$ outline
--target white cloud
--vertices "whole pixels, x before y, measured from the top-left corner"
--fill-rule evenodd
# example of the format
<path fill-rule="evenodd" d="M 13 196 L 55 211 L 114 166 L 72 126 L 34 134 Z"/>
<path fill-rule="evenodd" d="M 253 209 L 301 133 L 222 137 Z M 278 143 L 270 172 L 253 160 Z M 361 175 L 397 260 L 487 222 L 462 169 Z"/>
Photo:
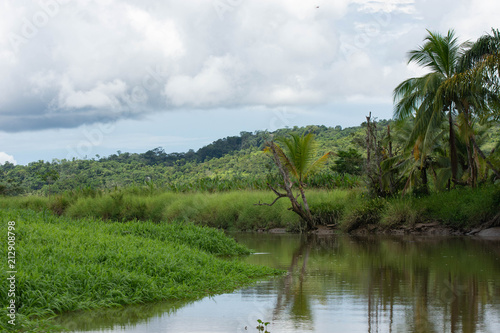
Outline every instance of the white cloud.
<path fill-rule="evenodd" d="M 194 76 L 184 75 L 177 75 L 171 77 L 165 87 L 164 92 L 168 100 L 175 106 L 187 106 L 204 107 L 211 106 L 230 101 L 238 87 L 234 83 L 237 79 L 241 71 L 237 59 L 231 56 L 225 56 L 221 57 L 210 57 L 205 63 L 201 71 Z"/>
<path fill-rule="evenodd" d="M 127 6 L 127 13 L 131 26 L 143 36 L 135 45 L 139 49 L 152 51 L 159 50 L 167 57 L 178 57 L 183 55 L 185 51 L 181 38 L 174 21 L 169 19 L 163 20 L 154 18 L 151 13 L 136 7 Z"/>
<path fill-rule="evenodd" d="M 455 5 L 449 13 L 444 13 L 441 23 L 441 30 L 444 32 L 451 28 L 455 29 L 458 35 L 463 41 L 467 39 L 474 41 L 482 35 L 491 32 L 491 28 L 499 28 L 498 12 L 500 14 L 500 2 L 496 0 L 484 0 L 480 1 L 464 1 Z"/>
<path fill-rule="evenodd" d="M 83 108 L 102 109 L 117 109 L 122 105 L 121 100 L 124 99 L 127 88 L 126 84 L 120 80 L 115 80 L 106 83 L 98 82 L 94 88 L 85 91 L 79 90 L 75 90 L 70 82 L 65 79 L 60 90 L 57 107 L 65 109 L 79 109 Z"/>
<path fill-rule="evenodd" d="M 17 164 L 17 163 L 13 156 L 8 154 L 4 152 L 0 152 L 0 164 L 2 165 L 6 163 L 7 162 L 11 163 L 15 165 Z"/>
<path fill-rule="evenodd" d="M 388 13 L 393 12 L 398 12 L 406 14 L 415 14 L 414 0 L 355 0 L 352 2 L 359 5 L 359 11 L 365 11 L 369 13 L 384 12 Z"/>
<path fill-rule="evenodd" d="M 418 69 L 405 67 L 406 52 L 421 43 L 426 28 L 442 31 L 455 26 L 459 35 L 477 37 L 497 22 L 496 15 L 500 5 L 492 1 L 447 1 L 436 3 L 414 0 L 350 0 L 328 1 L 280 0 L 220 1 L 226 5 L 223 13 L 217 11 L 213 1 L 200 0 L 180 1 L 85 0 L 59 1 L 59 5 L 48 10 L 37 2 L 5 0 L 0 7 L 0 130 L 13 131 L 69 127 L 141 115 L 146 113 L 197 108 L 201 109 L 291 106 L 304 107 L 349 100 L 353 96 L 363 96 L 367 99 L 387 98 L 398 83 L 408 75 L 418 74 Z M 22 42 L 14 48 L 8 38 L 14 34 L 22 37 Z M 37 25 L 33 18 L 44 13 L 48 20 Z M 25 36 L 30 26 L 34 28 L 30 36 Z"/>

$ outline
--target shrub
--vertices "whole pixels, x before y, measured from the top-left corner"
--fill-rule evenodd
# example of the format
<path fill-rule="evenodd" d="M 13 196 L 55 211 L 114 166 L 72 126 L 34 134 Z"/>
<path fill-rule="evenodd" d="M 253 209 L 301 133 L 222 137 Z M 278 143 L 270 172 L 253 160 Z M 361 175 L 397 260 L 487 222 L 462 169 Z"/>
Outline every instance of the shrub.
<path fill-rule="evenodd" d="M 63 214 L 70 205 L 72 203 L 70 199 L 66 196 L 60 195 L 58 195 L 49 202 L 49 209 L 54 213 L 59 216 Z"/>
<path fill-rule="evenodd" d="M 374 224 L 379 223 L 385 202 L 385 200 L 380 198 L 376 198 L 374 199 L 362 200 L 361 202 L 353 204 L 355 205 L 346 208 L 347 212 L 344 215 L 341 222 L 341 227 L 344 231 L 349 232 L 355 230 L 363 225 Z"/>
<path fill-rule="evenodd" d="M 472 189 L 468 188 L 458 189 L 447 192 L 437 193 L 414 202 L 426 218 L 441 221 L 448 225 L 461 228 L 473 227 L 492 219 L 500 211 L 499 196 L 500 189 L 495 186 L 487 186 L 487 187 Z"/>
<path fill-rule="evenodd" d="M 387 202 L 384 210 L 382 211 L 380 223 L 387 227 L 391 227 L 401 225 L 407 225 L 412 226 L 416 223 L 421 219 L 421 213 L 418 209 L 414 208 L 410 199 L 395 199 Z"/>

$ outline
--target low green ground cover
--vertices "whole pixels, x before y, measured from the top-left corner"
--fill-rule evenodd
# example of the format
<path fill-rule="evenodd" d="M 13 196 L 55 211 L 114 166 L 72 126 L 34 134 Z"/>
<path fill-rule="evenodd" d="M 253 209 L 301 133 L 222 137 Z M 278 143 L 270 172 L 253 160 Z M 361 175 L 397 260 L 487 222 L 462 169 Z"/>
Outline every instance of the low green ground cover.
<path fill-rule="evenodd" d="M 15 221 L 16 283 L 15 301 L 17 314 L 15 326 L 7 324 L 7 316 L 1 319 L 2 330 L 13 329 L 20 331 L 46 331 L 48 321 L 38 319 L 64 312 L 164 300 L 191 299 L 230 291 L 262 278 L 281 273 L 273 269 L 245 264 L 237 260 L 228 261 L 220 257 L 248 254 L 248 250 L 218 230 L 186 223 L 155 223 L 148 221 L 121 223 L 109 222 L 92 218 L 73 219 L 68 217 L 58 217 L 47 211 L 40 212 L 24 209 L 1 209 L 0 219 L 6 238 L 8 221 Z M 1 307 L 6 314 L 8 299 L 8 283 L 2 283 L 0 289 Z M 2 258 L 7 258 L 7 246 L 1 246 Z M 4 267 L 3 272 L 10 270 Z"/>

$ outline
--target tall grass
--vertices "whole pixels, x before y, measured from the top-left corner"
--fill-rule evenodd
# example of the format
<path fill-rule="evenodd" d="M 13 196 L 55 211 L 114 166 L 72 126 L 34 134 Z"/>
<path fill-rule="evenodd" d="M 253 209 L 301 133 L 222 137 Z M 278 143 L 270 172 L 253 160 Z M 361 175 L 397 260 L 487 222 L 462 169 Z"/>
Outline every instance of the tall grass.
<path fill-rule="evenodd" d="M 496 215 L 500 213 L 500 186 L 496 185 L 474 189 L 466 188 L 458 189 L 429 196 L 415 201 L 415 208 L 421 210 L 424 217 L 442 222 L 447 225 L 466 228 L 476 226 L 491 219 Z"/>
<path fill-rule="evenodd" d="M 20 318 L 43 317 L 63 312 L 171 299 L 195 299 L 206 295 L 226 292 L 267 276 L 280 273 L 272 269 L 245 264 L 239 261 L 228 261 L 217 257 L 249 253 L 247 249 L 213 228 L 197 227 L 191 224 L 177 223 L 172 224 L 147 222 L 107 223 L 101 220 L 86 218 L 77 220 L 65 217 L 57 217 L 47 211 L 36 213 L 30 210 L 0 210 L 3 230 L 7 230 L 7 221 L 16 221 L 16 304 Z M 8 300 L 7 293 L 7 283 L 0 286 L 1 307 L 6 310 Z M 2 258 L 8 257 L 4 245 L 1 249 Z M 8 329 L 2 318 L 2 329 Z"/>
<path fill-rule="evenodd" d="M 436 193 L 420 198 L 410 197 L 398 197 L 385 200 L 381 198 L 361 200 L 354 200 L 352 204 L 346 206 L 346 212 L 341 220 L 342 230 L 351 231 L 363 225 L 372 224 L 385 228 L 395 227 L 401 225 L 412 226 L 416 223 L 429 222 L 438 222 L 443 225 L 462 230 L 468 230 L 491 220 L 500 213 L 500 187 L 494 185 L 474 189 L 464 188 L 446 192 Z"/>
<path fill-rule="evenodd" d="M 114 221 L 150 220 L 155 222 L 179 220 L 222 229 L 235 230 L 251 230 L 277 228 L 286 228 L 290 230 L 300 230 L 300 220 L 298 216 L 289 210 L 290 204 L 287 198 L 280 199 L 272 206 L 257 205 L 261 203 L 272 203 L 276 195 L 270 191 L 253 191 L 245 190 L 210 193 L 206 192 L 186 193 L 161 192 L 160 190 L 151 191 L 136 187 L 132 187 L 108 192 L 101 192 L 97 195 L 88 195 L 71 193 L 49 197 L 8 197 L 0 198 L 0 207 L 7 208 L 19 208 L 32 207 L 36 210 L 48 209 L 56 214 L 76 218 L 86 218 L 90 217 Z M 307 190 L 307 195 L 311 209 L 316 215 L 319 224 L 328 224 L 337 223 L 343 212 L 343 207 L 356 196 L 359 191 L 355 190 L 313 190 Z"/>
<path fill-rule="evenodd" d="M 125 193 L 118 195 L 109 195 L 98 198 L 80 198 L 67 208 L 66 215 L 73 217 L 99 217 L 118 221 L 136 219 L 142 220 L 149 219 L 156 221 L 169 221 L 176 220 L 191 221 L 197 224 L 218 228 L 232 230 L 251 230 L 277 228 L 287 228 L 291 230 L 300 230 L 300 218 L 289 209 L 290 203 L 287 198 L 280 199 L 272 206 L 257 205 L 261 203 L 271 203 L 275 198 L 274 192 L 266 191 L 234 191 L 219 193 L 175 193 L 167 192 L 151 196 L 132 195 Z M 331 220 L 330 216 L 333 208 L 338 219 L 342 214 L 342 208 L 351 198 L 356 196 L 356 191 L 341 190 L 333 191 L 311 190 L 307 194 L 313 212 L 318 212 L 318 222 L 325 225 Z"/>
<path fill-rule="evenodd" d="M 0 198 L 0 207 L 29 208 L 40 211 L 46 208 L 57 214 L 75 218 L 93 218 L 114 221 L 151 221 L 156 222 L 181 220 L 194 222 L 195 224 L 230 230 L 252 230 L 278 228 L 285 228 L 291 231 L 301 230 L 301 222 L 298 216 L 289 210 L 290 204 L 287 198 L 280 199 L 272 206 L 260 206 L 256 203 L 272 203 L 276 196 L 270 191 L 260 191 L 240 190 L 214 193 L 204 192 L 177 193 L 142 187 L 133 187 L 103 192 L 84 194 L 72 193 L 49 197 L 8 197 Z M 458 228 L 468 228 L 476 226 L 490 219 L 500 211 L 500 191 L 496 185 L 472 190 L 468 188 L 433 194 L 420 198 L 408 196 L 384 199 L 368 197 L 362 189 L 326 190 L 308 189 L 306 193 L 311 210 L 318 224 L 336 225 L 348 232 L 367 224 L 379 225 L 386 228 L 401 225 L 412 225 L 419 222 L 436 221 Z"/>

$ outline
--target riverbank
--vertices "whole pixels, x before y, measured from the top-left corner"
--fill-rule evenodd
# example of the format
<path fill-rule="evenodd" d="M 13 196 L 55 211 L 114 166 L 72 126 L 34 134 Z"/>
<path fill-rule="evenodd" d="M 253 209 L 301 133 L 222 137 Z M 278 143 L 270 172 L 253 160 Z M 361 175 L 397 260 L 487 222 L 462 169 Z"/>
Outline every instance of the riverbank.
<path fill-rule="evenodd" d="M 7 312 L 10 298 L 15 301 L 15 324 L 7 324 L 6 316 L 0 323 L 2 331 L 31 332 L 44 332 L 59 329 L 54 327 L 48 328 L 48 321 L 42 319 L 66 312 L 167 300 L 190 300 L 227 292 L 282 272 L 274 269 L 246 264 L 238 260 L 223 259 L 247 254 L 251 251 L 225 235 L 222 231 L 181 222 L 171 223 L 138 222 L 116 223 L 90 218 L 74 219 L 66 217 L 58 217 L 48 212 L 36 212 L 25 209 L 1 209 L 0 216 L 3 230 L 7 233 L 9 221 L 13 221 L 11 231 L 16 235 L 12 251 L 3 246 L 0 251 L 3 258 L 7 258 L 9 252 L 15 252 L 15 282 L 8 291 L 7 282 L 1 285 L 1 307 Z"/>
<path fill-rule="evenodd" d="M 152 192 L 147 188 L 131 188 L 105 192 L 96 191 L 88 193 L 69 192 L 63 195 L 47 197 L 33 196 L 0 198 L 0 208 L 26 208 L 38 211 L 48 210 L 58 215 L 70 218 L 92 218 L 107 221 L 152 221 L 158 223 L 164 221 L 182 221 L 232 231 L 254 231 L 281 228 L 289 232 L 298 232 L 302 231 L 300 218 L 288 209 L 290 204 L 286 197 L 281 199 L 271 206 L 259 206 L 258 203 L 272 203 L 276 196 L 270 191 L 255 191 L 245 190 L 217 193 L 188 193 Z M 500 185 L 492 185 L 474 189 L 466 188 L 432 194 L 421 197 L 370 198 L 362 188 L 346 190 L 307 190 L 308 201 L 318 226 L 334 226 L 339 231 L 349 233 L 361 230 L 368 232 L 385 232 L 391 230 L 418 232 L 422 229 L 428 230 L 431 224 L 438 224 L 432 228 L 443 227 L 466 234 L 480 228 L 500 226 Z"/>
<path fill-rule="evenodd" d="M 474 332 L 499 332 L 500 286 L 499 275 L 500 241 L 485 241 L 468 237 L 445 237 L 377 236 L 357 237 L 342 235 L 319 236 L 287 233 L 275 234 L 270 231 L 265 233 L 247 232 L 230 233 L 239 242 L 259 253 L 244 258 L 245 262 L 287 270 L 287 275 L 261 282 L 248 288 L 186 304 L 165 302 L 101 311 L 83 312 L 61 316 L 57 321 L 79 333 L 104 331 L 113 333 L 128 332 L 202 332 L 206 333 L 237 332 L 256 333 L 257 319 L 270 322 L 269 332 L 323 333 L 328 332 L 368 332 L 377 328 L 379 332 L 435 332 L 437 327 L 455 327 L 460 333 L 464 324 Z"/>

